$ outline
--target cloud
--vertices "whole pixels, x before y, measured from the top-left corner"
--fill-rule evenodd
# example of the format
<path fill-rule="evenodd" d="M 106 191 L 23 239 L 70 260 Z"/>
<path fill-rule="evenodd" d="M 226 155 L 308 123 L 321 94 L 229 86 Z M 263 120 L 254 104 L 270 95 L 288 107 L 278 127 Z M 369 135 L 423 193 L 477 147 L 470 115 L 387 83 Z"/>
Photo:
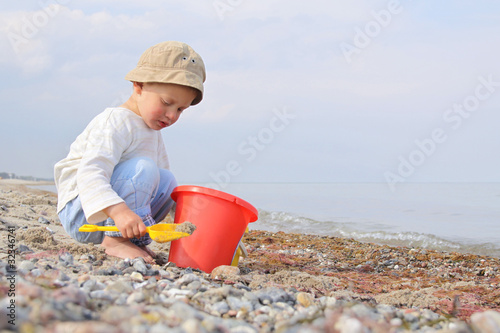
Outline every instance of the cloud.
<path fill-rule="evenodd" d="M 388 1 L 331 2 L 324 0 L 310 2 L 264 1 L 205 1 L 167 2 L 156 0 L 129 2 L 114 0 L 65 1 L 46 0 L 36 3 L 4 3 L 0 12 L 0 48 L 0 66 L 4 75 L 0 96 L 6 107 L 2 112 L 4 128 L 20 124 L 25 128 L 27 146 L 22 156 L 29 156 L 29 149 L 46 149 L 46 143 L 50 141 L 52 154 L 51 160 L 23 161 L 22 168 L 36 176 L 48 176 L 38 173 L 36 165 L 45 165 L 44 170 L 49 170 L 53 159 L 62 158 L 71 142 L 91 118 L 108 106 L 120 104 L 130 94 L 130 85 L 123 76 L 136 65 L 140 55 L 147 47 L 165 40 L 180 40 L 192 45 L 203 57 L 207 66 L 206 92 L 203 103 L 186 111 L 179 123 L 164 132 L 172 159 L 182 179 L 195 175 L 206 178 L 210 171 L 217 171 L 228 159 L 241 157 L 237 151 L 238 144 L 267 126 L 274 108 L 288 108 L 298 115 L 294 124 L 278 136 L 240 176 L 243 180 L 312 178 L 333 181 L 341 179 L 380 180 L 383 171 L 392 168 L 398 157 L 412 152 L 415 140 L 425 138 L 433 128 L 443 125 L 443 112 L 473 92 L 479 76 L 493 75 L 494 80 L 500 81 L 500 71 L 497 65 L 500 46 L 494 39 L 500 32 L 498 3 L 482 7 L 447 1 L 438 5 L 418 2 L 401 2 L 402 12 L 392 16 L 390 23 L 370 38 L 370 43 L 356 52 L 349 64 L 339 45 L 344 42 L 353 44 L 357 33 L 376 21 L 374 14 L 388 9 Z M 435 180 L 446 174 L 453 180 L 474 179 L 485 165 L 498 165 L 499 158 L 490 153 L 499 139 L 493 130 L 480 131 L 494 119 L 490 113 L 478 111 L 470 122 L 464 122 L 464 131 L 450 132 L 450 138 L 438 153 L 412 179 Z M 500 94 L 499 88 L 480 110 L 495 110 Z M 15 151 L 4 151 L 5 158 L 15 162 L 23 148 L 20 143 Z M 499 179 L 492 167 L 486 167 L 483 179 Z M 475 135 L 488 142 L 477 148 L 472 142 Z M 23 37 L 14 48 L 8 33 Z M 465 152 L 475 152 L 474 161 L 465 160 Z M 460 171 L 450 171 L 454 163 L 464 166 Z M 57 133 L 58 140 L 49 140 L 50 133 Z M 200 160 L 206 161 L 201 171 Z"/>

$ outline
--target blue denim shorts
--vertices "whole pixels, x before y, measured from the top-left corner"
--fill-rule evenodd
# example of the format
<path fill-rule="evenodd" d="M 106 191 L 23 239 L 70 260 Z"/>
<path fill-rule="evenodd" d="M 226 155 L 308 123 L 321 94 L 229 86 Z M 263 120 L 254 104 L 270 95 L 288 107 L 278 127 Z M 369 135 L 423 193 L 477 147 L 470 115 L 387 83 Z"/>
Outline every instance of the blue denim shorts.
<path fill-rule="evenodd" d="M 168 170 L 158 168 L 150 158 L 135 158 L 118 164 L 115 168 L 110 182 L 114 191 L 123 199 L 129 208 L 142 218 L 146 226 L 150 226 L 163 220 L 172 208 L 175 203 L 170 196 L 177 183 L 172 173 Z M 122 237 L 121 232 L 81 232 L 77 230 L 82 226 L 87 223 L 79 196 L 66 204 L 59 214 L 60 220 L 65 230 L 71 237 L 80 242 L 98 244 L 102 243 L 104 236 L 117 237 Z M 139 246 L 151 244 L 150 235 L 146 234 L 138 239 L 130 239 L 133 243 Z M 114 221 L 110 218 L 95 225 L 101 226 L 115 226 Z"/>

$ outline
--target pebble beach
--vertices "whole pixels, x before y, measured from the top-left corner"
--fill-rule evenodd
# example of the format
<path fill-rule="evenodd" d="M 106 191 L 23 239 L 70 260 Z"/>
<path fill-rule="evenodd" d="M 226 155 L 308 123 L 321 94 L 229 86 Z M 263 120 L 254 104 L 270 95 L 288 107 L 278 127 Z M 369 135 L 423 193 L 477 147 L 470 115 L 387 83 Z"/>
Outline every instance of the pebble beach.
<path fill-rule="evenodd" d="M 306 332 L 368 333 L 373 332 L 426 332 L 487 333 L 500 332 L 500 259 L 472 254 L 441 252 L 420 248 L 393 247 L 333 237 L 252 230 L 242 238 L 249 256 L 240 259 L 239 266 L 220 266 L 209 274 L 193 268 L 180 268 L 168 261 L 168 243 L 153 243 L 151 249 L 157 253 L 156 264 L 147 264 L 141 259 L 120 259 L 107 256 L 98 246 L 75 243 L 63 230 L 56 213 L 57 196 L 53 193 L 30 188 L 24 184 L 0 179 L 0 330 L 25 332 Z"/>

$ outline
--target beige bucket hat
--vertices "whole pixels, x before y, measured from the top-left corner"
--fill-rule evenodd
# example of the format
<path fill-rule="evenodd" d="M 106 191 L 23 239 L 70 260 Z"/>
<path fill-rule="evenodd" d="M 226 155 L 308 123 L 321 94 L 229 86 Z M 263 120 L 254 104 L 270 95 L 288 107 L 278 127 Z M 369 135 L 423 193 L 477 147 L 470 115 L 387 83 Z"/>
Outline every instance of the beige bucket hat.
<path fill-rule="evenodd" d="M 175 41 L 167 41 L 155 45 L 146 50 L 141 56 L 136 68 L 129 72 L 125 77 L 126 80 L 144 83 L 150 82 L 169 83 L 187 86 L 197 89 L 199 92 L 198 96 L 194 99 L 191 105 L 196 105 L 202 100 L 204 91 L 203 84 L 206 78 L 205 66 L 201 57 L 188 45 L 184 43 Z"/>

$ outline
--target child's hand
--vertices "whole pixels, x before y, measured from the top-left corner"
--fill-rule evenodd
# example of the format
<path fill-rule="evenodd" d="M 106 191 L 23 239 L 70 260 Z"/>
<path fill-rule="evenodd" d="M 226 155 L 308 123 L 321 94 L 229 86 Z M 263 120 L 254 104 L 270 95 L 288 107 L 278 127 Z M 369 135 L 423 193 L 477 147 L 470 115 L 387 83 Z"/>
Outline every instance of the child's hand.
<path fill-rule="evenodd" d="M 145 234 L 147 230 L 145 225 L 141 218 L 131 210 L 128 207 L 125 203 L 121 203 L 109 207 L 103 210 L 107 215 L 114 220 L 116 226 L 122 234 L 123 238 L 137 238 L 141 237 Z"/>

